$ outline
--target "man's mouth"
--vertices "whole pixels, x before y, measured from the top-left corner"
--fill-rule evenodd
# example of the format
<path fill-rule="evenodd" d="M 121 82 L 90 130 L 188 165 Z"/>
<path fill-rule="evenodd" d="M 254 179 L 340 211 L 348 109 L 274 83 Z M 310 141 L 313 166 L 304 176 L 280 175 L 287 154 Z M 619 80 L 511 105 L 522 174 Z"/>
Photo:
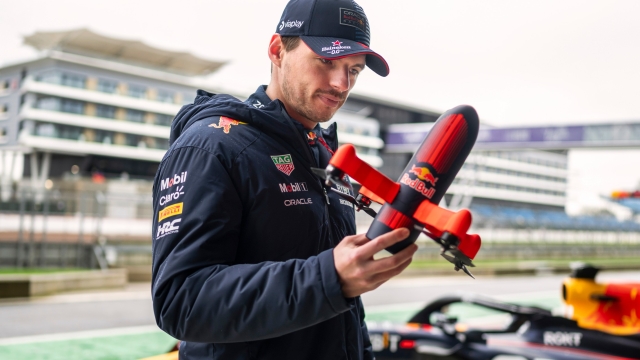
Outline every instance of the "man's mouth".
<path fill-rule="evenodd" d="M 330 107 L 338 107 L 341 102 L 341 98 L 326 94 L 319 94 L 318 96 L 324 104 Z"/>

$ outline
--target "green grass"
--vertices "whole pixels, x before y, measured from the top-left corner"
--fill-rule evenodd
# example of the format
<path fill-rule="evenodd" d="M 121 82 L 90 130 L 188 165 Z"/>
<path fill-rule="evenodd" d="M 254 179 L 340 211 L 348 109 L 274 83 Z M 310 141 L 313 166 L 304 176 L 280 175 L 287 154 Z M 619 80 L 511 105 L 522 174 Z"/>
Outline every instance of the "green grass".
<path fill-rule="evenodd" d="M 41 274 L 62 273 L 88 271 L 87 269 L 77 268 L 0 268 L 0 275 L 21 275 L 25 274 L 29 275 L 34 274 Z"/>
<path fill-rule="evenodd" d="M 544 262 L 548 266 L 568 266 L 572 262 L 578 261 L 605 268 L 608 266 L 633 265 L 637 265 L 640 269 L 640 258 L 634 257 L 629 257 L 627 258 L 617 258 L 613 259 L 593 258 L 567 259 L 544 259 L 514 260 L 507 259 L 499 260 L 477 260 L 473 263 L 478 267 L 517 267 L 520 265 L 528 263 Z M 409 268 L 447 268 L 452 265 L 444 259 L 436 259 L 434 260 L 413 260 Z"/>
<path fill-rule="evenodd" d="M 0 346 L 0 359 L 7 360 L 85 360 L 89 359 L 96 360 L 133 360 L 162 354 L 167 352 L 175 345 L 176 340 L 159 330 L 148 333 L 128 335 L 59 341 L 42 342 L 29 344 L 9 345 Z"/>

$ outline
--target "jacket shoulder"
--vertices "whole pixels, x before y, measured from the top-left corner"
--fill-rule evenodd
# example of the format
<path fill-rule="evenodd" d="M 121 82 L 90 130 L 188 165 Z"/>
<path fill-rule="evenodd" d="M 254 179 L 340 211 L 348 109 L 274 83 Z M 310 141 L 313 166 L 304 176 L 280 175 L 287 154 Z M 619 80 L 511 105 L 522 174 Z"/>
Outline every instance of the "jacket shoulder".
<path fill-rule="evenodd" d="M 237 154 L 260 137 L 261 132 L 242 119 L 235 119 L 225 116 L 211 116 L 196 122 L 186 129 L 170 148 L 169 152 L 185 147 L 195 147 L 200 148 L 214 154 L 223 153 L 226 155 L 232 155 Z"/>

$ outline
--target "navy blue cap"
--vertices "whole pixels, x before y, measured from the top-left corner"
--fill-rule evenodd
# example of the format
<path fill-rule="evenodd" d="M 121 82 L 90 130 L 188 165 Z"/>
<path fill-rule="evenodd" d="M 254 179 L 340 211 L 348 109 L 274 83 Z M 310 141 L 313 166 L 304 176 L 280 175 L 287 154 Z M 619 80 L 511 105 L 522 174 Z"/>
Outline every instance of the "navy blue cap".
<path fill-rule="evenodd" d="M 335 59 L 362 54 L 366 54 L 366 65 L 377 74 L 383 76 L 389 75 L 389 67 L 384 58 L 369 48 L 370 44 L 370 30 L 367 18 L 363 10 L 355 1 L 349 0 L 290 0 L 284 10 L 276 31 L 280 36 L 299 36 L 308 47 L 318 55 L 327 59 Z"/>

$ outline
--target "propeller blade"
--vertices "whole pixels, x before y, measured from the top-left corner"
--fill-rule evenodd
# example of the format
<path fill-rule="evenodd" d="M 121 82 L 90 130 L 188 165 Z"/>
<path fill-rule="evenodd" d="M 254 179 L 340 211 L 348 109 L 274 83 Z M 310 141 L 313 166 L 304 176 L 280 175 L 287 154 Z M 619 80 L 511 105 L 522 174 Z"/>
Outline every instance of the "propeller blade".
<path fill-rule="evenodd" d="M 475 278 L 472 274 L 467 268 L 465 265 L 462 265 L 461 269 L 468 275 L 472 278 L 475 279 Z"/>
<path fill-rule="evenodd" d="M 356 206 L 360 206 L 359 205 L 355 198 L 348 194 L 345 194 L 341 192 L 334 188 L 331 188 L 330 190 L 336 193 Z"/>
<path fill-rule="evenodd" d="M 358 210 L 362 210 L 369 215 L 375 218 L 376 214 L 377 215 L 376 211 L 359 202 L 352 196 L 348 194 L 345 194 L 341 192 L 334 188 L 329 189 L 336 193 L 354 205 Z"/>
<path fill-rule="evenodd" d="M 377 216 L 377 212 L 376 211 L 372 209 L 367 207 L 363 207 L 362 210 L 369 215 L 374 218 Z"/>

